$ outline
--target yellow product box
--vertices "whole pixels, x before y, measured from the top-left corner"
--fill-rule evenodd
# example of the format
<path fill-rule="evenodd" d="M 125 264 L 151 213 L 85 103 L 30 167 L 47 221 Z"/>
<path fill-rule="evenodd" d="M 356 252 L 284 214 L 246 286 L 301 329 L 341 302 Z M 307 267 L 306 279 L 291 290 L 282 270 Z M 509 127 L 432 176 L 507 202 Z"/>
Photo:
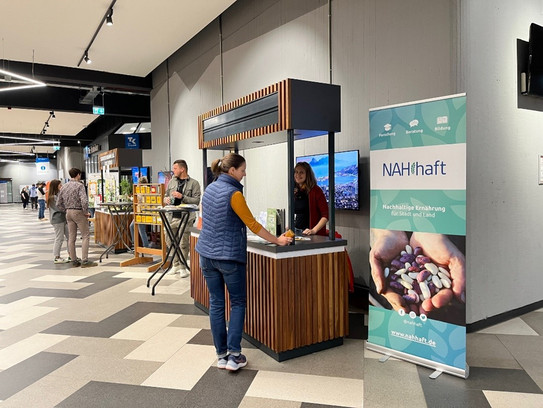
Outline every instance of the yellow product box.
<path fill-rule="evenodd" d="M 141 217 L 142 219 L 141 215 L 137 214 L 139 215 L 136 215 L 136 221 L 137 223 L 141 223 Z"/>
<path fill-rule="evenodd" d="M 146 196 L 146 203 L 151 203 L 151 197 L 150 196 Z"/>
<path fill-rule="evenodd" d="M 156 198 L 158 197 L 154 196 L 151 196 L 151 202 L 152 204 L 156 204 Z"/>
<path fill-rule="evenodd" d="M 146 217 L 146 222 L 148 223 L 152 223 L 153 217 L 149 215 L 147 216 Z"/>
<path fill-rule="evenodd" d="M 157 204 L 162 204 L 162 200 L 161 196 L 157 196 L 156 199 Z"/>

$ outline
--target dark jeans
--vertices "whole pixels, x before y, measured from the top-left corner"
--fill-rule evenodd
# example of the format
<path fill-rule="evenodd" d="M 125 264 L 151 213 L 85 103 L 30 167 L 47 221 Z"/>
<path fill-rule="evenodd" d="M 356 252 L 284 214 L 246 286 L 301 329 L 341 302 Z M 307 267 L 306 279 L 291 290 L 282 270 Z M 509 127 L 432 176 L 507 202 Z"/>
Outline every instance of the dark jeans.
<path fill-rule="evenodd" d="M 40 199 L 38 200 L 39 208 L 39 212 L 38 217 L 39 219 L 43 219 L 45 217 L 44 212 L 45 214 L 45 201 L 44 199 Z"/>
<path fill-rule="evenodd" d="M 30 198 L 31 202 L 31 208 L 33 209 L 37 209 L 38 207 L 38 200 L 37 195 L 36 197 L 32 197 Z"/>
<path fill-rule="evenodd" d="M 215 260 L 200 256 L 200 265 L 207 284 L 210 295 L 210 306 L 209 313 L 212 336 L 218 358 L 228 355 L 227 353 L 241 353 L 241 340 L 245 317 L 246 307 L 246 264 L 233 261 L 227 261 Z M 230 301 L 230 319 L 228 330 L 226 329 L 225 310 L 225 283 L 228 290 Z"/>

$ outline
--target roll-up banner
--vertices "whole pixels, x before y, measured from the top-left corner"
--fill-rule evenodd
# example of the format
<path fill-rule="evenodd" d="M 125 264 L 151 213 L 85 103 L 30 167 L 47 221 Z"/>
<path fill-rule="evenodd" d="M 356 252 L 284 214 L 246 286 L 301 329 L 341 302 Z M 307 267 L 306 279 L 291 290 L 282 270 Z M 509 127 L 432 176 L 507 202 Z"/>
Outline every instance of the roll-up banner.
<path fill-rule="evenodd" d="M 370 213 L 370 262 L 371 272 L 368 347 L 366 348 L 465 378 L 470 373 L 466 362 L 465 293 L 466 272 L 465 257 L 466 220 L 466 95 L 462 94 L 374 109 L 369 111 L 371 184 Z"/>

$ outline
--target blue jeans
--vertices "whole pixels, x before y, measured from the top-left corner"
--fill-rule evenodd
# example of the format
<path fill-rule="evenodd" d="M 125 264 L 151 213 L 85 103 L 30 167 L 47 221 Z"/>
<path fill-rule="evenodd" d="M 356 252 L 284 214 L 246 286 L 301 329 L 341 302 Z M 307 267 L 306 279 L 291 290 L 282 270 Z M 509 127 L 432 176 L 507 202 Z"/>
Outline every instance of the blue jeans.
<path fill-rule="evenodd" d="M 222 357 L 230 353 L 241 353 L 241 340 L 245 317 L 246 307 L 246 264 L 233 261 L 215 260 L 200 256 L 200 264 L 210 295 L 210 306 L 209 311 L 211 330 L 216 351 L 218 357 Z M 225 311 L 225 283 L 229 293 L 230 301 L 230 318 L 228 332 L 226 328 Z"/>
<path fill-rule="evenodd" d="M 46 216 L 44 215 L 45 209 L 45 200 L 43 199 L 39 199 L 38 201 L 39 209 L 38 219 L 42 219 Z"/>
<path fill-rule="evenodd" d="M 146 230 L 146 225 L 142 224 L 138 224 L 138 229 L 141 240 L 139 241 L 140 247 L 149 247 L 149 243 Z M 131 235 L 132 243 L 135 244 L 134 229 L 135 224 L 134 219 L 129 226 Z"/>

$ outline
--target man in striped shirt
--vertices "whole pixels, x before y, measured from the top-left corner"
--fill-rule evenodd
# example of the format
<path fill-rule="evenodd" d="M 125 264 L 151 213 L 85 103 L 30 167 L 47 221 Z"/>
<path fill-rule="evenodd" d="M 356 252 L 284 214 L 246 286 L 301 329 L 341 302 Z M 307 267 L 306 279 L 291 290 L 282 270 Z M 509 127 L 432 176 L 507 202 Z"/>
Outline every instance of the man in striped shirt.
<path fill-rule="evenodd" d="M 88 198 L 84 186 L 81 182 L 81 170 L 72 167 L 69 171 L 71 179 L 67 184 L 63 186 L 58 195 L 57 202 L 57 208 L 61 211 L 66 212 L 66 217 L 69 233 L 68 248 L 73 267 L 80 267 L 84 268 L 97 266 L 97 262 L 91 262 L 88 260 L 89 240 L 89 226 L 88 219 L 90 216 L 88 209 Z M 82 241 L 82 256 L 80 261 L 77 257 L 75 246 L 78 228 L 81 233 Z"/>

